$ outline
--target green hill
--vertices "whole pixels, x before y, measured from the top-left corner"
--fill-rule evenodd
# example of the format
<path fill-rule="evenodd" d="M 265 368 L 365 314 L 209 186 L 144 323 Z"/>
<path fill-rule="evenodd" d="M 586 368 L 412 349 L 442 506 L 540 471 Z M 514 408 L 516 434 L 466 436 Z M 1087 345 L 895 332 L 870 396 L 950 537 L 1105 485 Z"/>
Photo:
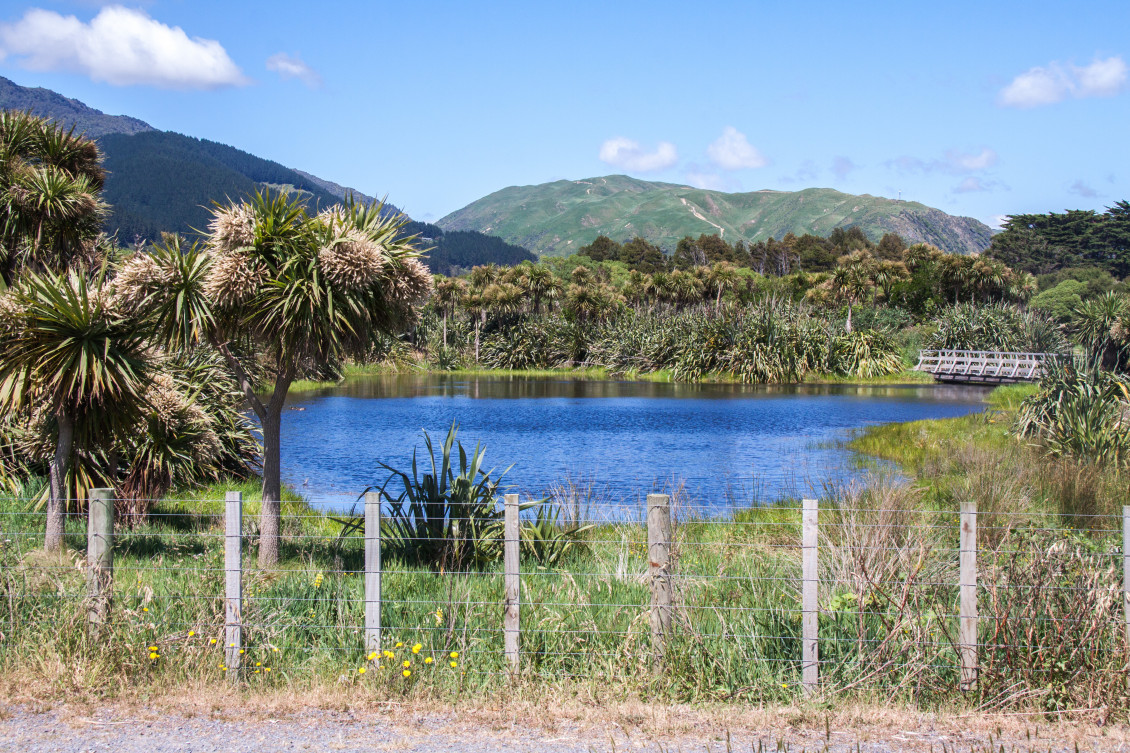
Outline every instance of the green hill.
<path fill-rule="evenodd" d="M 852 195 L 829 189 L 813 188 L 792 192 L 767 190 L 733 194 L 616 175 L 574 181 L 564 180 L 533 186 L 514 186 L 495 192 L 441 219 L 437 224 L 446 231 L 473 230 L 494 235 L 543 255 L 566 256 L 602 234 L 622 242 L 637 236 L 671 250 L 682 236 L 719 233 L 725 240 L 753 242 L 792 233 L 826 236 L 834 229 L 858 226 L 872 240 L 878 241 L 884 233 L 895 232 L 909 242 L 925 241 L 951 252 L 981 252 L 991 243 L 991 229 L 974 218 L 952 216 L 919 203 L 898 201 L 867 195 Z"/>
<path fill-rule="evenodd" d="M 372 201 L 371 197 L 344 186 L 260 157 L 224 144 L 155 129 L 143 121 L 126 116 L 112 116 L 47 89 L 22 87 L 0 76 L 0 109 L 26 110 L 56 120 L 98 141 L 108 174 L 103 197 L 112 207 L 104 229 L 125 244 L 157 240 L 164 231 L 188 235 L 207 226 L 212 201 L 247 198 L 263 188 L 300 192 L 315 207 L 332 205 L 351 193 L 360 201 Z M 514 264 L 535 258 L 532 254 L 499 238 L 475 232 L 446 233 L 434 225 L 410 222 L 405 232 L 425 238 L 423 245 L 432 249 L 426 261 L 434 272 L 448 273 L 479 264 Z"/>

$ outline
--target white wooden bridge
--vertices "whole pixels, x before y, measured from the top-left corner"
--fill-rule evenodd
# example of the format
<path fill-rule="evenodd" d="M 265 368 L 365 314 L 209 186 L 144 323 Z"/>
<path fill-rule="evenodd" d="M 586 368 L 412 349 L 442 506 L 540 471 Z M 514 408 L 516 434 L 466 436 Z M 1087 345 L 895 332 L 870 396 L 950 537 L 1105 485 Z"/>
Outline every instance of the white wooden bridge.
<path fill-rule="evenodd" d="M 1052 359 L 1063 358 L 1060 354 L 979 351 L 963 350 L 922 350 L 915 370 L 930 373 L 939 381 L 1002 383 L 1040 380 L 1045 363 Z"/>

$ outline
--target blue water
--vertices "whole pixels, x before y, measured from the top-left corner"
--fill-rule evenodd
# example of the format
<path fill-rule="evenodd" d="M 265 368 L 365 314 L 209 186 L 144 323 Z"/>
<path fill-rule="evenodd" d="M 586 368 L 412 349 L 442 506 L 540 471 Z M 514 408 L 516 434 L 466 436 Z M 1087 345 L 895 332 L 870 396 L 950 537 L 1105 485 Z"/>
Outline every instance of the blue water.
<path fill-rule="evenodd" d="M 680 385 L 634 382 L 449 376 L 442 375 L 395 375 L 352 379 L 338 387 L 298 395 L 289 402 L 282 424 L 282 480 L 314 502 L 340 508 L 349 506 L 367 486 L 382 484 L 389 475 L 377 462 L 408 470 L 413 447 L 425 454 L 421 430 L 427 430 L 438 447 L 452 422 L 460 424 L 459 438 L 470 451 L 478 441 L 487 449 L 484 467 L 500 471 L 513 464 L 504 481 L 525 495 L 544 496 L 569 478 L 591 492 L 590 503 L 628 503 L 651 491 L 671 491 L 680 486 L 693 504 L 718 507 L 799 496 L 865 473 L 857 456 L 839 445 L 854 429 L 873 424 L 963 415 L 983 409 L 984 388 L 952 386 L 800 386 Z"/>

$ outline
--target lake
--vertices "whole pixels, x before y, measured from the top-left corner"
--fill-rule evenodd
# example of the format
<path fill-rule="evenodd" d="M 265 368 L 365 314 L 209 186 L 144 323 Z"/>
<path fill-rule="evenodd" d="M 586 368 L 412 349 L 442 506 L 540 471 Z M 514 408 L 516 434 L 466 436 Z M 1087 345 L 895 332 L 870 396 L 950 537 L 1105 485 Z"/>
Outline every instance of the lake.
<path fill-rule="evenodd" d="M 699 385 L 563 378 L 473 377 L 442 374 L 412 374 L 351 378 L 341 385 L 291 396 L 282 423 L 282 480 L 321 507 L 348 508 L 366 487 L 383 483 L 388 476 L 379 461 L 408 472 L 414 446 L 425 465 L 422 431 L 427 429 L 438 449 L 453 421 L 459 423 L 459 438 L 470 453 L 477 441 L 486 448 L 484 468 L 500 471 L 512 465 L 504 480 L 522 493 L 541 497 L 568 481 L 588 491 L 590 503 L 632 505 L 648 492 L 682 490 L 691 504 L 718 508 L 813 494 L 829 483 L 844 482 L 865 473 L 857 455 L 841 447 L 855 429 L 875 424 L 957 416 L 982 410 L 988 388 L 945 385 L 871 386 L 827 385 L 752 386 L 707 384 Z"/>

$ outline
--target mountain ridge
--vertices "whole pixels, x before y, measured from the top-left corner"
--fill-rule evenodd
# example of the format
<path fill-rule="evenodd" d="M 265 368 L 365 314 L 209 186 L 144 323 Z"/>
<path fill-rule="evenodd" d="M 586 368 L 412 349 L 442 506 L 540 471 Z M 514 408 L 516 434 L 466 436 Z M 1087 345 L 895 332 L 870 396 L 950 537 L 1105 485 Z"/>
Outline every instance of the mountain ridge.
<path fill-rule="evenodd" d="M 264 187 L 303 194 L 317 207 L 334 204 L 351 194 L 359 201 L 370 203 L 376 199 L 359 191 L 221 143 L 154 128 L 144 121 L 124 115 L 110 115 L 48 89 L 23 87 L 0 76 L 0 109 L 26 110 L 61 123 L 98 141 L 107 175 L 102 197 L 112 206 L 103 229 L 126 245 L 158 240 L 165 231 L 191 236 L 208 225 L 212 202 L 245 199 Z M 526 250 L 497 238 L 474 232 L 445 234 L 439 227 L 409 219 L 403 233 L 426 238 L 430 251 L 425 260 L 433 272 L 448 273 L 480 264 L 495 263 L 513 264 L 536 258 Z M 385 204 L 385 212 L 401 212 L 393 204 Z"/>
<path fill-rule="evenodd" d="M 858 226 L 875 242 L 886 232 L 896 232 L 909 242 L 929 242 L 951 252 L 971 253 L 983 251 L 990 243 L 992 230 L 974 218 L 954 216 L 920 203 L 889 199 L 866 194 L 854 195 L 827 188 L 808 188 L 793 192 L 773 189 L 734 193 L 695 188 L 689 185 L 645 180 L 623 175 L 612 175 L 576 180 L 562 180 L 527 186 L 511 186 L 492 193 L 442 218 L 436 224 L 445 230 L 477 230 L 548 256 L 568 255 L 602 234 L 622 242 L 638 236 L 671 250 L 682 236 L 717 233 L 727 240 L 751 243 L 791 233 L 827 236 L 833 229 Z"/>

